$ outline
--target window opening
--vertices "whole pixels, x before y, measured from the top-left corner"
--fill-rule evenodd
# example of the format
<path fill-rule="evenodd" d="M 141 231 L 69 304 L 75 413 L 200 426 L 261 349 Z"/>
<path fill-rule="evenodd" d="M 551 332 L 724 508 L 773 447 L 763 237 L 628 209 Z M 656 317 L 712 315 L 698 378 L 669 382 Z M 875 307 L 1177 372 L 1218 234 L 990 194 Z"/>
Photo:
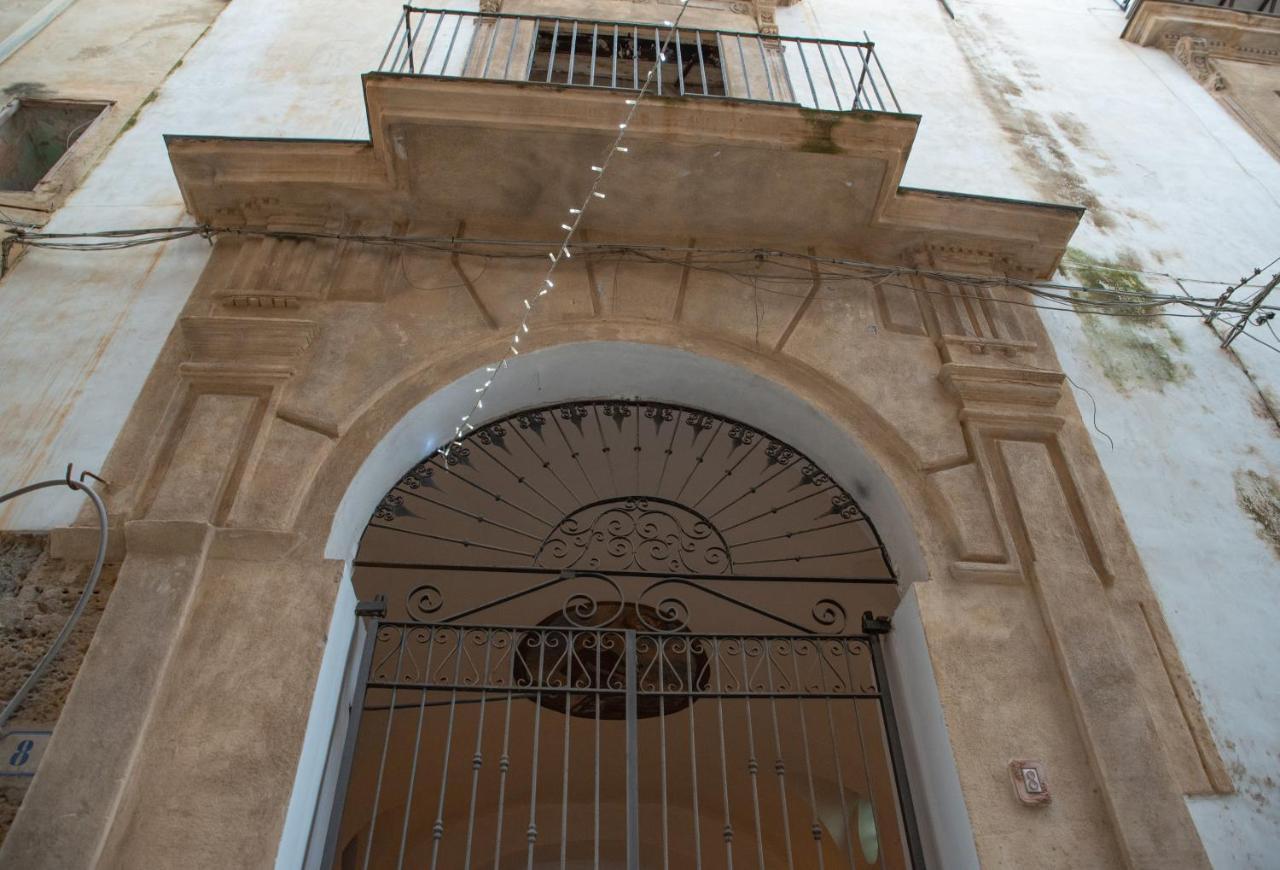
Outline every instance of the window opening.
<path fill-rule="evenodd" d="M 667 44 L 666 51 L 662 52 L 662 34 L 649 26 L 619 27 L 616 34 L 614 24 L 593 25 L 570 21 L 557 21 L 539 28 L 528 80 L 575 85 L 640 89 L 652 69 L 659 69 L 653 88 L 658 93 L 728 96 L 718 40 L 714 34 L 682 31 Z"/>
<path fill-rule="evenodd" d="M 31 191 L 46 177 L 105 110 L 107 103 L 72 101 L 20 99 L 11 102 L 0 111 L 0 191 Z"/>

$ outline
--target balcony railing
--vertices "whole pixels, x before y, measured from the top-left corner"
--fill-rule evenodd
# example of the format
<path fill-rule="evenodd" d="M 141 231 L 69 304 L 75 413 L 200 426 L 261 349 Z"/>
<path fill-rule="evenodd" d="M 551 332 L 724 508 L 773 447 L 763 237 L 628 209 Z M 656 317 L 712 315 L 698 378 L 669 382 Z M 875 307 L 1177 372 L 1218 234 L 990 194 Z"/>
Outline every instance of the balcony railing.
<path fill-rule="evenodd" d="M 406 7 L 379 66 L 379 71 L 425 76 L 531 82 L 586 88 L 640 90 L 653 71 L 650 93 L 662 96 L 686 96 L 793 104 L 820 110 L 902 111 L 871 43 L 790 37 L 621 22 Z"/>
<path fill-rule="evenodd" d="M 1276 15 L 1280 15 L 1280 0 L 1176 0 L 1189 5 L 1194 5 L 1228 9 L 1239 11 Z M 1136 5 L 1134 0 L 1115 0 L 1122 10 L 1128 11 L 1130 7 Z"/>

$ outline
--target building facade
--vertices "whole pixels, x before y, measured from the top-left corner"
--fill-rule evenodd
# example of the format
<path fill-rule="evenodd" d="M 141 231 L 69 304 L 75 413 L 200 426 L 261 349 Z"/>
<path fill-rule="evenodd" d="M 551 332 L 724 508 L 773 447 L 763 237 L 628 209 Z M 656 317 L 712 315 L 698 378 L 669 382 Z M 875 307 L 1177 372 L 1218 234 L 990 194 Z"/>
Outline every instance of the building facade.
<path fill-rule="evenodd" d="M 1277 10 L 1165 2 L 969 3 L 517 2 L 439 8 L 249 1 L 153 6 L 79 0 L 19 8 L 0 19 L 5 241 L 0 484 L 6 491 L 86 467 L 108 511 L 107 572 L 50 673 L 5 726 L 7 829 L 0 864 L 17 867 L 338 866 L 1269 867 L 1280 839 L 1276 576 L 1280 567 L 1280 468 L 1272 307 L 1280 196 Z M 2 503 L 6 682 L 15 692 L 81 593 L 101 537 L 92 506 L 55 487 Z"/>

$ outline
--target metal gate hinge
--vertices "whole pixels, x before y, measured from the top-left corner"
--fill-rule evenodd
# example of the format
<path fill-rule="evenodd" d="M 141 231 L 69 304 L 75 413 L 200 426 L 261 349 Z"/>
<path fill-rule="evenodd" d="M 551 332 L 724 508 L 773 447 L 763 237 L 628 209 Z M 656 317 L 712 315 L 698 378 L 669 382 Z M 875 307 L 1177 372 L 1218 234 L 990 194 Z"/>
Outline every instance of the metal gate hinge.
<path fill-rule="evenodd" d="M 869 634 L 880 635 L 889 633 L 892 629 L 892 624 L 891 617 L 886 616 L 882 617 L 875 617 L 871 611 L 867 611 L 863 613 L 862 624 L 862 629 L 864 633 Z"/>
<path fill-rule="evenodd" d="M 385 617 L 387 612 L 386 597 L 382 594 L 378 594 L 372 600 L 356 602 L 355 613 L 357 617 L 367 616 L 370 617 Z"/>

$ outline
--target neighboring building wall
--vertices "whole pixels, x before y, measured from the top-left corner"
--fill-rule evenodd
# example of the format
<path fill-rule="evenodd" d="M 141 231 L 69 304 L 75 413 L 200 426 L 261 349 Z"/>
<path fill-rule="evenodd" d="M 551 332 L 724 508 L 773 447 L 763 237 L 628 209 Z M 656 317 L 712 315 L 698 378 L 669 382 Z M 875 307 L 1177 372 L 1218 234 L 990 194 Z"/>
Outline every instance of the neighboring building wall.
<path fill-rule="evenodd" d="M 1120 41 L 1123 15 L 1102 0 L 1032 0 L 1014 5 L 954 0 L 955 22 L 932 0 L 856 5 L 806 0 L 778 13 L 780 31 L 850 39 L 869 29 L 904 108 L 925 117 L 904 181 L 914 186 L 1083 204 L 1090 208 L 1069 280 L 1134 282 L 1177 291 L 1160 273 L 1234 280 L 1280 254 L 1272 228 L 1280 224 L 1280 164 L 1168 54 Z M 1273 664 L 1280 659 L 1276 521 L 1280 450 L 1275 412 L 1280 376 L 1271 352 L 1242 337 L 1230 355 L 1217 350 L 1217 337 L 1197 319 L 1167 320 L 1153 327 L 1064 314 L 1043 316 L 1065 370 L 1085 391 L 1076 395 L 1087 418 L 1095 399 L 1097 408 L 1095 443 L 1239 793 L 1190 801 L 1208 851 L 1219 867 L 1263 867 L 1280 833 L 1280 753 L 1273 724 L 1280 716 Z M 185 219 L 161 138 L 164 133 L 351 138 L 367 137 L 358 77 L 376 64 L 401 6 L 381 0 L 352 15 L 349 3 L 234 0 L 51 224 L 50 230 L 169 225 Z M 0 284 L 5 319 L 0 328 L 0 490 L 46 476 L 67 460 L 92 468 L 101 465 L 209 254 L 204 241 L 189 241 L 104 255 L 33 251 Z M 31 67 L 0 66 L 6 87 L 81 74 L 87 63 L 38 47 L 89 1 L 82 0 L 22 52 L 36 56 Z M 135 45 L 87 80 L 104 82 L 141 60 L 167 72 L 204 25 L 189 19 L 168 60 Z M 0 518 L 7 529 L 48 529 L 73 519 L 66 506 L 13 504 Z M 112 22 L 107 46 L 120 46 L 118 4 L 90 20 Z M 159 77 L 131 86 L 135 108 L 148 98 Z M 1217 286 L 1187 283 L 1196 295 L 1216 295 Z M 75 35 L 77 53 L 100 43 Z"/>
<path fill-rule="evenodd" d="M 11 699 L 60 632 L 89 579 L 89 563 L 56 559 L 48 554 L 48 536 L 0 533 L 0 644 L 0 699 Z M 58 719 L 67 696 L 91 640 L 115 580 L 118 565 L 108 565 L 85 610 L 58 657 L 15 714 L 5 732 L 17 728 L 51 731 Z M 31 779 L 14 775 L 0 778 L 0 842 L 4 838 Z"/>
<path fill-rule="evenodd" d="M 924 118 L 903 182 L 910 185 L 1085 204 L 1090 210 L 1072 243 L 1081 255 L 1065 280 L 1093 285 L 1110 279 L 1119 288 L 1139 281 L 1159 292 L 1180 292 L 1179 286 L 1155 273 L 1234 281 L 1280 256 L 1280 163 L 1168 53 L 1120 41 L 1124 17 L 1104 3 L 1031 1 L 1013 6 L 981 0 L 955 2 L 956 21 L 932 3 L 841 5 L 806 2 L 778 12 L 781 31 L 847 38 L 871 32 L 903 105 Z M 1243 337 L 1230 354 L 1218 349 L 1218 336 L 1197 319 L 1166 319 L 1157 326 L 1064 314 L 1043 314 L 1064 370 L 1089 393 L 1076 392 L 1087 420 L 1096 400 L 1097 448 L 1238 790 L 1234 796 L 1191 798 L 1189 804 L 1216 867 L 1269 867 L 1280 838 L 1280 691 L 1277 686 L 1280 552 L 1275 519 L 1280 472 L 1280 356 Z M 1222 288 L 1186 282 L 1187 292 L 1212 297 Z M 1122 271 L 1088 267 L 1090 260 Z M 1265 328 L 1258 335 L 1280 346 Z"/>

